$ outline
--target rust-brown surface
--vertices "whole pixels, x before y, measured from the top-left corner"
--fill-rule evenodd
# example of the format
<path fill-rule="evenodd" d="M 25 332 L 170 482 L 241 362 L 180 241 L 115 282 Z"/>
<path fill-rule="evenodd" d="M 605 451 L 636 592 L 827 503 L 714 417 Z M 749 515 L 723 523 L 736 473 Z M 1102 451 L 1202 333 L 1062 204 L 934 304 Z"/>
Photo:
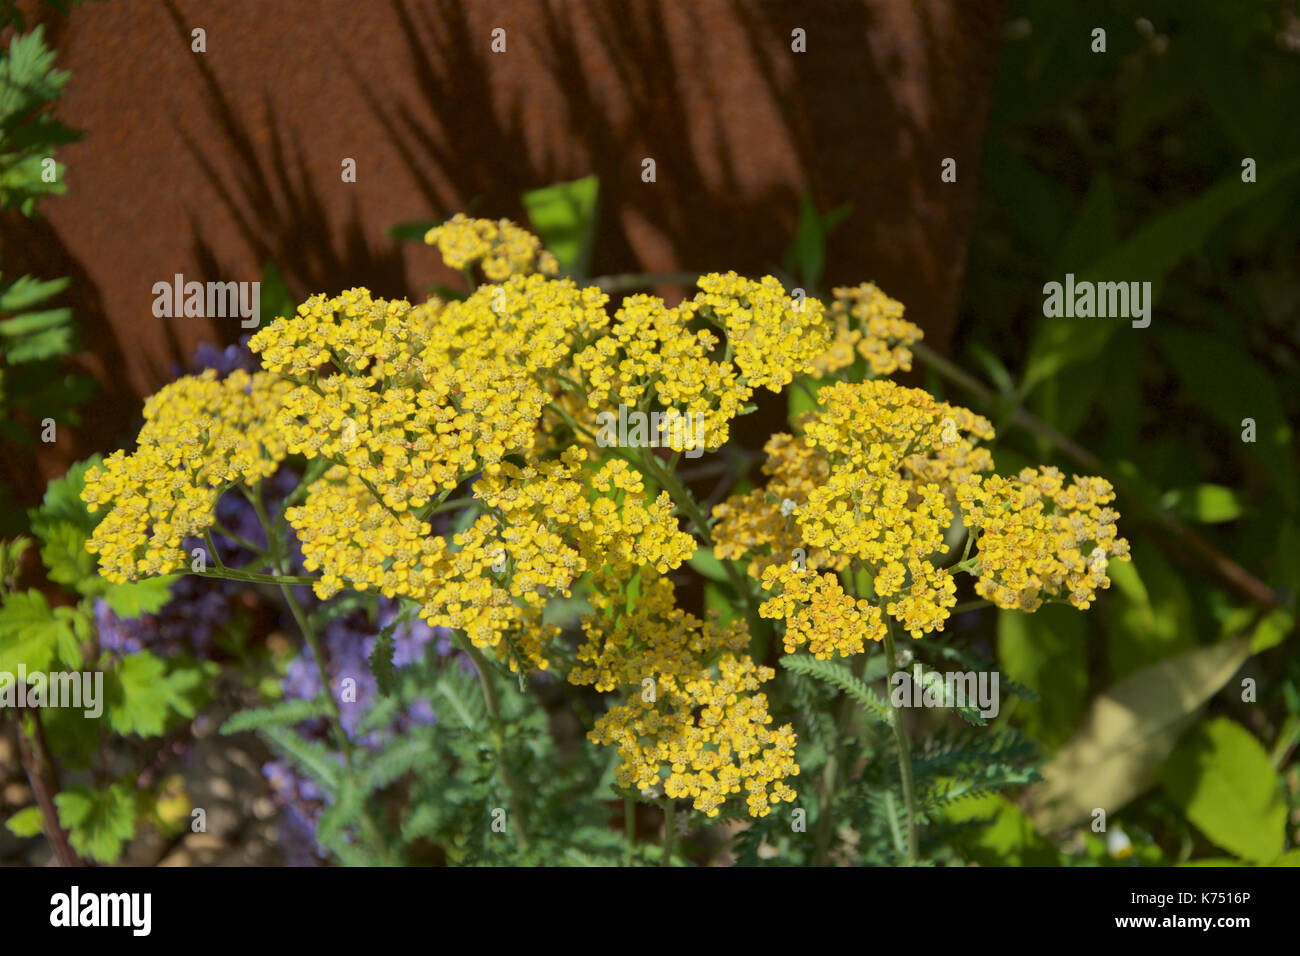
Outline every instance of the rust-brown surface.
<path fill-rule="evenodd" d="M 75 72 L 57 112 L 85 138 L 62 150 L 69 194 L 42 204 L 43 222 L 4 221 L 4 272 L 74 277 L 69 294 L 102 389 L 83 427 L 43 449 L 39 470 L 9 455 L 5 468 L 28 501 L 74 457 L 130 443 L 139 406 L 202 341 L 232 342 L 242 333 L 237 319 L 154 318 L 152 285 L 182 272 L 188 280 L 257 280 L 266 260 L 275 260 L 297 296 L 362 284 L 385 296 L 416 295 L 440 274 L 433 251 L 387 238 L 390 225 L 464 210 L 521 219 L 520 191 L 596 172 L 603 188 L 596 272 L 732 269 L 758 274 L 780 263 L 796 224 L 799 197 L 807 192 L 823 210 L 851 201 L 854 210 L 829 245 L 825 286 L 873 279 L 908 306 L 909 314 L 941 348 L 951 336 L 973 209 L 979 153 L 998 52 L 1002 4 L 935 0 L 827 0 L 813 3 L 682 0 L 547 2 L 540 0 L 261 0 L 254 2 L 111 0 L 76 8 L 67 21 L 45 19 L 59 49 L 59 66 Z M 944 157 L 957 159 L 958 182 L 939 181 Z M 507 52 L 491 53 L 491 31 L 506 29 Z M 357 183 L 341 182 L 341 161 L 356 159 Z M 806 30 L 807 53 L 791 52 L 791 30 Z M 644 157 L 656 159 L 657 183 L 640 180 Z M 190 50 L 194 28 L 206 30 L 206 53 Z M 764 435 L 774 424 L 761 414 L 748 430 Z"/>

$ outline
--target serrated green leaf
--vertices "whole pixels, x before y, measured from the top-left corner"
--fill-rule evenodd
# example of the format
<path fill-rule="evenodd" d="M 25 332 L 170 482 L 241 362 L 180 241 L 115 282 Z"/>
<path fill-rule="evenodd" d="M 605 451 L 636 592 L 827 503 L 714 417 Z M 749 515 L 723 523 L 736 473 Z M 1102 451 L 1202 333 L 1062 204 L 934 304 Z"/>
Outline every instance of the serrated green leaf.
<path fill-rule="evenodd" d="M 101 464 L 100 455 L 94 455 L 71 466 L 63 477 L 48 483 L 41 506 L 28 512 L 34 533 L 42 535 L 42 529 L 48 528 L 61 521 L 69 522 L 82 529 L 88 538 L 103 514 L 91 515 L 80 496 L 84 488 L 86 471 Z"/>
<path fill-rule="evenodd" d="M 54 799 L 58 812 L 60 825 L 69 831 L 71 845 L 78 853 L 105 864 L 115 863 L 124 844 L 134 836 L 137 816 L 137 803 L 133 789 L 126 783 L 116 783 L 104 790 L 92 790 L 81 786 L 67 789 L 55 795 Z"/>
<path fill-rule="evenodd" d="M 867 716 L 887 725 L 891 725 L 894 718 L 892 707 L 858 678 L 844 665 L 834 661 L 824 661 L 803 655 L 785 655 L 778 662 L 790 671 L 827 682 L 843 691 L 862 705 Z"/>
<path fill-rule="evenodd" d="M 138 618 L 143 614 L 158 613 L 171 599 L 170 587 L 178 579 L 180 575 L 169 575 L 156 577 L 143 578 L 133 582 L 117 583 L 108 583 L 102 592 L 103 598 L 118 617 L 126 619 Z"/>
<path fill-rule="evenodd" d="M 242 711 L 231 716 L 220 729 L 221 734 L 231 734 L 256 730 L 263 730 L 272 726 L 291 727 L 303 721 L 328 715 L 328 707 L 320 697 L 310 700 L 292 700 L 280 702 L 267 707 Z"/>
<path fill-rule="evenodd" d="M 118 733 L 123 735 L 158 736 L 165 728 L 174 691 L 168 682 L 165 663 L 147 650 L 124 656 L 106 675 L 105 685 L 107 702 L 106 713 L 110 726 Z"/>
<path fill-rule="evenodd" d="M 1003 795 L 994 793 L 965 799 L 946 805 L 935 814 L 947 823 L 972 823 L 976 825 L 959 831 L 953 840 L 967 857 L 983 866 L 1052 866 L 1060 864 L 1060 856 L 1053 844 L 1037 832 L 1028 816 Z"/>
<path fill-rule="evenodd" d="M 80 590 L 84 581 L 98 580 L 95 559 L 85 548 L 87 537 L 82 527 L 68 521 L 60 520 L 51 524 L 42 524 L 37 532 L 42 541 L 40 554 L 50 579 L 66 588 Z"/>
<path fill-rule="evenodd" d="M 11 815 L 6 821 L 6 827 L 16 836 L 20 838 L 28 838 L 36 836 L 42 832 L 43 824 L 43 819 L 40 809 L 35 806 L 29 806 Z"/>
<path fill-rule="evenodd" d="M 57 329 L 66 325 L 71 319 L 72 311 L 66 307 L 48 310 L 25 313 L 0 321 L 0 337 L 13 340 L 20 340 L 40 333 Z M 20 343 L 15 341 L 4 344 L 11 361 L 21 361 L 12 358 Z"/>
<path fill-rule="evenodd" d="M 91 634 L 90 618 L 87 612 L 81 608 L 58 607 L 54 609 L 54 616 L 60 625 L 56 635 L 56 646 L 57 658 L 62 665 L 73 671 L 80 671 L 84 662 L 82 648 L 83 644 L 89 641 Z"/>
<path fill-rule="evenodd" d="M 17 673 L 20 665 L 30 672 L 46 671 L 56 656 L 62 630 L 71 630 L 71 625 L 67 620 L 56 617 L 43 595 L 33 588 L 23 592 L 13 592 L 5 596 L 4 603 L 0 608 L 0 672 Z"/>
<path fill-rule="evenodd" d="M 376 682 L 379 693 L 386 698 L 396 691 L 396 678 L 392 659 L 393 655 L 393 636 L 398 625 L 404 620 L 404 616 L 400 616 L 380 631 L 375 640 L 369 660 L 369 665 Z"/>
<path fill-rule="evenodd" d="M 309 776 L 331 796 L 338 794 L 339 778 L 342 767 L 338 759 L 320 743 L 303 739 L 292 730 L 282 726 L 266 726 L 259 731 L 287 756 L 300 771 Z"/>
<path fill-rule="evenodd" d="M 62 278 L 41 281 L 25 274 L 0 290 L 0 312 L 14 314 L 25 311 L 32 306 L 44 301 L 65 290 L 70 283 L 70 279 Z"/>
<path fill-rule="evenodd" d="M 10 364 L 18 364 L 34 362 L 70 354 L 73 350 L 73 340 L 74 330 L 69 327 L 58 327 L 25 337 L 16 342 L 5 347 L 4 357 Z"/>

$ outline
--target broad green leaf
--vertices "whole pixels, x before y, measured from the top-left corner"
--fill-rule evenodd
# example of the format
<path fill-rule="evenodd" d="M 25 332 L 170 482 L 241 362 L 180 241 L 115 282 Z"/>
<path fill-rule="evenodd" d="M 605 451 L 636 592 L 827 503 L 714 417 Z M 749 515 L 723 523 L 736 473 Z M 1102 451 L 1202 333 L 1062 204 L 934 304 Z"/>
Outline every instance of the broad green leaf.
<path fill-rule="evenodd" d="M 1109 175 L 1103 171 L 1095 176 L 1079 206 L 1077 215 L 1062 243 L 1051 274 L 1063 276 L 1067 272 L 1078 273 L 1099 258 L 1116 244 L 1116 207 L 1113 184 Z"/>
<path fill-rule="evenodd" d="M 1210 867 L 1214 868 L 1227 867 L 1240 867 L 1244 865 L 1241 861 L 1231 858 L 1202 858 L 1178 863 L 1175 866 L 1192 868 L 1201 867 Z"/>
<path fill-rule="evenodd" d="M 966 856 L 983 866 L 1051 866 L 1060 864 L 1060 857 L 1054 845 L 1036 831 L 1030 819 L 1013 803 L 1000 793 L 958 800 L 937 812 L 945 823 L 975 823 L 971 827 L 958 830 L 953 839 Z"/>
<path fill-rule="evenodd" d="M 1294 462 L 1294 431 L 1284 407 L 1275 376 L 1239 344 L 1228 341 L 1217 341 L 1214 348 L 1207 348 L 1204 335 L 1187 329 L 1171 328 L 1162 331 L 1157 344 L 1177 376 L 1188 399 L 1199 404 L 1209 421 L 1203 428 L 1207 437 L 1216 434 L 1210 423 L 1218 423 L 1225 445 L 1240 450 L 1234 453 L 1257 461 L 1284 502 L 1293 510 L 1300 505 L 1300 484 L 1297 480 Z M 1242 443 L 1243 419 L 1252 419 L 1256 426 L 1256 442 Z M 1233 383 L 1231 388 L 1207 388 L 1206 383 Z"/>
<path fill-rule="evenodd" d="M 1190 600 L 1181 579 L 1157 550 L 1147 548 L 1130 562 L 1110 562 L 1107 572 L 1113 584 L 1101 607 L 1107 626 L 1107 647 L 1112 679 L 1119 679 L 1171 655 L 1196 647 L 1195 627 Z"/>
<path fill-rule="evenodd" d="M 1272 867 L 1300 867 L 1300 848 L 1295 848 L 1284 853 L 1266 865 Z"/>
<path fill-rule="evenodd" d="M 297 304 L 279 268 L 273 260 L 267 260 L 263 265 L 262 271 L 259 304 L 259 327 L 264 328 L 278 317 L 290 317 L 296 314 Z"/>
<path fill-rule="evenodd" d="M 133 789 L 127 783 L 117 783 L 102 791 L 80 787 L 70 788 L 54 796 L 61 826 L 70 831 L 70 843 L 77 852 L 101 863 L 110 864 L 116 862 L 124 844 L 134 836 L 137 814 L 137 805 Z"/>
<path fill-rule="evenodd" d="M 43 820 L 40 809 L 35 806 L 29 806 L 11 815 L 6 822 L 6 827 L 16 836 L 22 838 L 28 838 L 36 836 L 42 832 Z"/>
<path fill-rule="evenodd" d="M 1175 655 L 1129 676 L 1096 698 L 1073 736 L 1043 769 L 1043 782 L 1031 790 L 1029 812 L 1042 833 L 1058 830 L 1085 818 L 1097 807 L 1113 813 L 1152 784 L 1154 767 L 1167 757 L 1202 705 L 1228 681 L 1249 655 L 1249 639 L 1242 637 Z"/>
<path fill-rule="evenodd" d="M 1199 523 L 1217 523 L 1235 520 L 1243 513 L 1242 497 L 1239 492 L 1219 485 L 1203 484 L 1187 488 L 1173 489 L 1162 498 L 1161 504 L 1180 518 Z"/>
<path fill-rule="evenodd" d="M 80 671 L 84 662 L 82 647 L 90 641 L 92 634 L 91 620 L 88 610 L 79 606 L 74 608 L 66 607 L 58 607 L 53 610 L 54 617 L 59 624 L 56 634 L 56 655 L 59 662 L 72 671 Z"/>
<path fill-rule="evenodd" d="M 1213 843 L 1243 858 L 1263 863 L 1277 858 L 1285 846 L 1287 810 L 1280 781 L 1263 746 L 1250 732 L 1230 719 L 1218 718 L 1199 727 L 1180 743 L 1156 775 L 1172 801 L 1183 810 L 1189 820 Z"/>
<path fill-rule="evenodd" d="M 706 611 L 717 611 L 719 615 L 719 624 L 726 624 L 742 616 L 732 590 L 729 586 L 723 586 L 711 580 L 706 579 L 704 583 L 704 602 Z"/>
<path fill-rule="evenodd" d="M 814 289 L 819 286 L 824 265 L 828 235 L 852 213 L 853 207 L 849 202 L 825 213 L 819 212 L 810 195 L 806 193 L 801 196 L 797 229 L 795 236 L 785 256 L 785 270 Z"/>
<path fill-rule="evenodd" d="M 1086 622 L 1082 613 L 1073 608 L 1060 605 L 1046 605 L 1033 614 L 1002 610 L 998 616 L 998 658 L 1002 671 L 1011 679 L 1032 689 L 1038 694 L 1038 702 L 1015 700 L 1014 711 L 1029 734 L 1053 749 L 1068 739 L 1086 705 L 1088 677 Z"/>
<path fill-rule="evenodd" d="M 1281 643 L 1295 630 L 1296 622 L 1292 612 L 1284 608 L 1278 608 L 1266 615 L 1255 628 L 1251 637 L 1251 654 L 1257 654 L 1276 646 Z"/>
<path fill-rule="evenodd" d="M 701 548 L 696 551 L 689 562 L 696 571 L 709 580 L 724 584 L 729 583 L 729 578 L 721 561 L 709 550 Z"/>
<path fill-rule="evenodd" d="M 589 275 L 590 257 L 594 239 L 599 185 L 598 177 L 591 175 L 575 181 L 557 184 L 524 193 L 521 198 L 535 232 L 548 250 L 554 254 L 564 274 L 582 277 Z"/>

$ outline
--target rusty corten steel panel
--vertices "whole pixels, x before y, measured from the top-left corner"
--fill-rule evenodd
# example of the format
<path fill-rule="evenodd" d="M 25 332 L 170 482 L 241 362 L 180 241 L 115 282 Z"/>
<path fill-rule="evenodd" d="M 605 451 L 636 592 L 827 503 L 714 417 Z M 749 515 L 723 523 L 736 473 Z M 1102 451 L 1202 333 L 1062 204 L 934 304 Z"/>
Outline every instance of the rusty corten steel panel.
<path fill-rule="evenodd" d="M 61 440 L 39 470 L 56 475 L 70 458 L 126 441 L 139 405 L 201 341 L 230 342 L 242 333 L 238 321 L 154 317 L 152 285 L 181 273 L 189 280 L 255 280 L 265 259 L 277 261 L 297 296 L 362 284 L 385 296 L 419 295 L 430 281 L 446 280 L 431 249 L 389 240 L 386 230 L 398 221 L 438 217 L 467 207 L 484 216 L 521 218 L 520 191 L 596 172 L 602 180 L 601 232 L 593 268 L 600 272 L 730 269 L 758 274 L 779 262 L 795 228 L 799 196 L 808 191 L 822 209 L 852 201 L 855 210 L 829 245 L 825 285 L 877 280 L 942 349 L 951 335 L 974 204 L 979 155 L 999 47 L 1002 4 L 920 0 L 545 2 L 541 0 L 276 0 L 272 2 L 113 0 L 77 7 L 66 21 L 44 17 L 59 51 L 59 66 L 74 71 L 58 115 L 86 135 L 60 152 L 70 192 L 42 204 L 43 224 L 5 219 L 4 271 L 75 278 L 70 297 L 103 389 L 74 443 Z M 740 438 L 770 432 L 774 411 L 741 422 Z M 958 183 L 940 182 L 940 162 L 957 159 Z M 491 53 L 491 30 L 506 29 L 507 52 Z M 340 181 L 343 158 L 356 159 L 357 183 Z M 791 30 L 806 30 L 807 53 L 791 52 Z M 191 52 L 191 29 L 206 30 L 206 53 Z M 657 183 L 640 180 L 644 157 L 656 159 Z M 39 471 L 12 479 L 39 494 Z"/>

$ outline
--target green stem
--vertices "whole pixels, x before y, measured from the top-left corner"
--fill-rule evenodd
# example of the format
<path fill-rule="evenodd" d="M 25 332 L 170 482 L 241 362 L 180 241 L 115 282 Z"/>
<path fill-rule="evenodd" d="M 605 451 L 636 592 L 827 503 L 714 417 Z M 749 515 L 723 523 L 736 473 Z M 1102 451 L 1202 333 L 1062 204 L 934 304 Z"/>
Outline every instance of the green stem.
<path fill-rule="evenodd" d="M 705 546 L 712 549 L 714 544 L 707 518 L 700 509 L 693 496 L 673 472 L 660 466 L 651 455 L 642 459 L 643 470 L 665 488 L 677 506 L 691 521 Z M 758 606 L 749 582 L 731 560 L 720 561 L 730 583 L 742 602 L 751 636 L 760 639 L 759 658 L 764 657 L 770 637 L 770 628 L 758 613 Z"/>
<path fill-rule="evenodd" d="M 225 568 L 210 568 L 205 571 L 187 571 L 182 573 L 192 574 L 196 576 L 236 581 L 248 583 L 283 585 L 313 585 L 317 579 L 311 577 L 279 575 L 270 575 L 245 571 L 227 567 Z"/>
<path fill-rule="evenodd" d="M 210 530 L 205 530 L 204 535 L 205 542 L 218 569 L 224 568 L 225 566 L 215 546 Z"/>
<path fill-rule="evenodd" d="M 851 735 L 853 714 L 855 709 L 852 698 L 843 693 L 839 703 L 836 724 L 836 739 L 830 750 L 820 783 L 819 813 L 816 827 L 813 862 L 815 866 L 825 864 L 830 847 L 833 830 L 833 820 L 831 810 L 834 801 L 841 765 L 846 761 L 845 744 Z M 853 665 L 853 672 L 860 678 L 865 669 L 867 654 L 857 655 Z"/>
<path fill-rule="evenodd" d="M 633 865 L 634 859 L 636 839 L 636 823 L 635 800 L 630 796 L 625 796 L 624 803 L 625 847 L 624 860 L 624 865 L 629 867 Z"/>
<path fill-rule="evenodd" d="M 521 850 L 526 852 L 529 847 L 526 823 L 518 796 L 518 789 L 504 755 L 505 744 L 504 724 L 501 717 L 496 690 L 491 680 L 488 662 L 482 653 L 469 640 L 458 636 L 458 642 L 473 662 L 478 673 L 486 709 L 493 728 L 493 743 L 497 756 L 497 766 L 506 787 L 514 828 Z"/>
<path fill-rule="evenodd" d="M 661 866 L 671 866 L 671 861 L 674 850 L 675 832 L 676 828 L 675 805 L 674 801 L 670 798 L 665 797 L 662 802 L 665 832 L 664 834 L 662 855 L 660 863 Z"/>
<path fill-rule="evenodd" d="M 893 712 L 892 725 L 898 752 L 898 761 L 902 788 L 908 821 L 907 834 L 907 865 L 916 866 L 918 859 L 918 827 L 915 789 L 908 737 L 903 723 L 901 711 L 896 708 Z M 886 614 L 885 618 L 887 626 L 884 641 L 889 674 L 898 668 L 892 621 Z"/>
<path fill-rule="evenodd" d="M 256 554 L 265 556 L 268 552 L 263 548 L 255 544 L 249 540 L 231 531 L 219 522 L 214 522 L 212 528 L 225 537 L 241 547 Z M 210 548 L 214 543 L 209 540 Z M 211 549 L 215 552 L 215 546 Z"/>
<path fill-rule="evenodd" d="M 355 779 L 357 775 L 354 746 L 344 727 L 338 701 L 332 690 L 322 645 L 308 616 L 292 591 L 292 583 L 301 580 L 284 575 L 289 561 L 283 538 L 276 532 L 266 511 L 260 485 L 248 496 L 269 543 L 273 572 L 269 579 L 278 585 L 283 598 L 312 653 L 320 685 L 329 707 L 331 727 L 351 778 Z M 362 829 L 367 839 L 386 863 L 389 859 L 385 840 L 369 812 L 363 811 L 360 818 Z"/>

